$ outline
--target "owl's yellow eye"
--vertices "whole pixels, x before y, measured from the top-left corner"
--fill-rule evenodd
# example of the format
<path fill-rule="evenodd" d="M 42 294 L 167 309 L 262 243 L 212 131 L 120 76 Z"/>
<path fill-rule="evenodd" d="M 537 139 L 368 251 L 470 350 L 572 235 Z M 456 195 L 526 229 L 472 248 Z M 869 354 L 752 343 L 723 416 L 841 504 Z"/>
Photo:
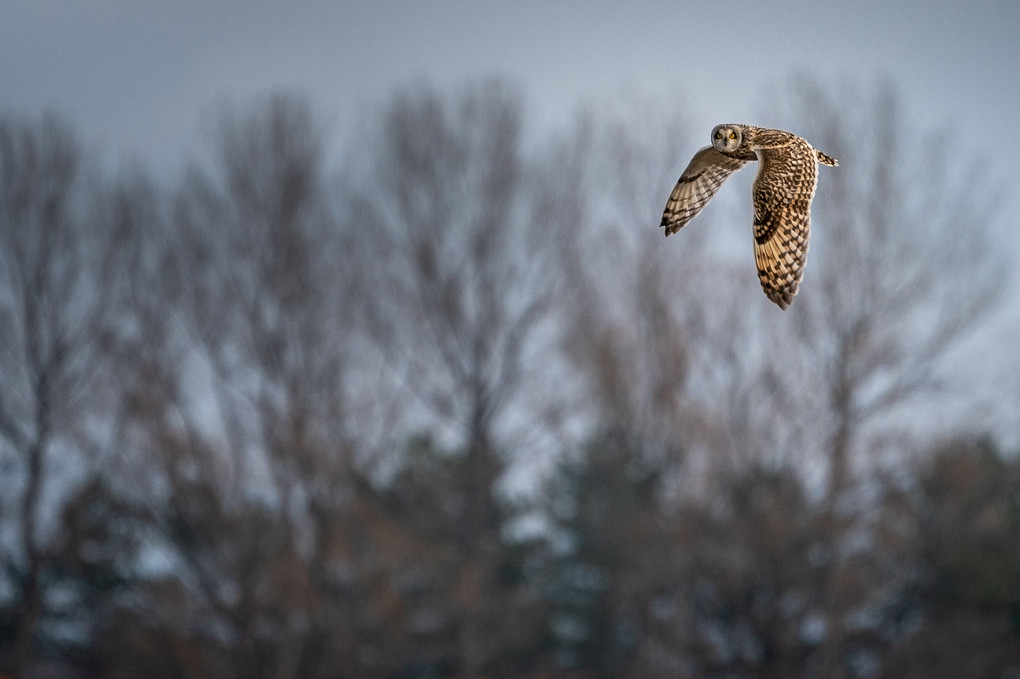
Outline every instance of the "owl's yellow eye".
<path fill-rule="evenodd" d="M 714 136 L 715 136 L 716 139 L 720 139 L 722 137 L 721 132 L 719 132 L 717 131 Z"/>
<path fill-rule="evenodd" d="M 729 134 L 729 138 L 732 139 L 736 139 L 736 135 L 734 131 Z"/>

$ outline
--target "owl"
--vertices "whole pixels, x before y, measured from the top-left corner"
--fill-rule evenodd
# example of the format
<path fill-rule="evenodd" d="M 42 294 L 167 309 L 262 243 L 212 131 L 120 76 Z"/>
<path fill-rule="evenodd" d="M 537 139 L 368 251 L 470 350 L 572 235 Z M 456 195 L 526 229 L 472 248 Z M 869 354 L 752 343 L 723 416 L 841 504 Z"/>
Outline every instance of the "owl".
<path fill-rule="evenodd" d="M 836 167 L 837 160 L 816 149 L 806 140 L 789 132 L 738 124 L 721 124 L 712 129 L 712 144 L 698 151 L 680 177 L 667 202 L 660 225 L 668 237 L 690 222 L 716 193 L 725 179 L 751 161 L 758 160 L 759 166 L 752 193 L 754 217 L 753 221 L 754 249 L 759 279 L 765 295 L 782 309 L 790 305 L 802 278 L 809 246 L 810 208 L 816 188 L 818 163 Z"/>

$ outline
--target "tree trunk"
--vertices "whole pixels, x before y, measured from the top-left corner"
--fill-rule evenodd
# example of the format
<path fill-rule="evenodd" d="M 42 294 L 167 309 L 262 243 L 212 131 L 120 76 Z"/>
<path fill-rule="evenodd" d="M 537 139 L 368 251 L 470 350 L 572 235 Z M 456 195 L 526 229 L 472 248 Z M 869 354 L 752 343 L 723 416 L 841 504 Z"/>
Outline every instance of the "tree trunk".
<path fill-rule="evenodd" d="M 847 517 L 841 516 L 840 501 L 845 497 L 850 485 L 850 454 L 854 427 L 857 423 L 852 407 L 852 391 L 844 379 L 833 392 L 833 406 L 837 419 L 831 442 L 828 492 L 825 503 L 824 524 L 825 535 L 830 557 L 825 568 L 822 597 L 826 627 L 825 638 L 820 649 L 819 676 L 831 679 L 842 679 L 844 672 L 841 653 L 843 643 L 842 622 L 845 613 L 839 581 L 843 569 L 839 554 L 842 541 L 849 524 Z"/>
<path fill-rule="evenodd" d="M 28 676 L 28 671 L 33 658 L 33 644 L 42 610 L 42 595 L 40 577 L 44 559 L 41 551 L 35 541 L 35 530 L 42 479 L 44 441 L 40 438 L 28 449 L 28 476 L 21 515 L 22 548 L 26 556 L 26 574 L 23 580 L 21 601 L 19 605 L 12 652 L 12 668 L 15 679 L 21 679 Z"/>
<path fill-rule="evenodd" d="M 485 400 L 482 395 L 480 385 L 475 385 L 476 391 L 472 425 L 471 441 L 468 448 L 468 483 L 463 526 L 458 594 L 462 609 L 462 618 L 458 641 L 462 678 L 475 679 L 482 676 L 486 659 L 486 635 L 483 628 L 485 617 L 484 604 L 488 597 L 494 567 L 493 560 L 497 550 L 494 532 L 497 519 L 493 493 L 497 466 L 489 440 Z"/>

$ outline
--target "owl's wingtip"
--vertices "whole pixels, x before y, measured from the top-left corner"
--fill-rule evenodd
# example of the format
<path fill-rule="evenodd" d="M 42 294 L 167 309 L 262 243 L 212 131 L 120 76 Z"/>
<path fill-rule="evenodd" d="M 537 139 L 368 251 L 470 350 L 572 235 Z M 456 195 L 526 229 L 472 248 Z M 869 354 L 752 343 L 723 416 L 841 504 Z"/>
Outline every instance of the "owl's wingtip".
<path fill-rule="evenodd" d="M 825 165 L 836 167 L 839 165 L 838 160 L 831 156 L 820 151 L 815 148 L 819 162 Z"/>
<path fill-rule="evenodd" d="M 787 291 L 773 290 L 765 290 L 767 298 L 782 310 L 787 310 L 792 305 L 796 293 L 791 294 Z"/>

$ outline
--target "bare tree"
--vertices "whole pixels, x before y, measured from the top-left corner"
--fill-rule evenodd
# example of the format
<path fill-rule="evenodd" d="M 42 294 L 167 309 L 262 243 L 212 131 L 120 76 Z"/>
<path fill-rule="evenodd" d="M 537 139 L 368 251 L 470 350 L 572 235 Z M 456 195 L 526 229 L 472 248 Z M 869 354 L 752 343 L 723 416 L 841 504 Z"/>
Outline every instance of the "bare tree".
<path fill-rule="evenodd" d="M 667 247 L 656 228 L 661 212 L 661 188 L 670 181 L 673 150 L 661 140 L 681 137 L 684 126 L 677 117 L 633 124 L 629 118 L 603 119 L 581 114 L 577 127 L 551 144 L 542 173 L 544 213 L 569 227 L 558 230 L 557 265 L 566 273 L 556 307 L 562 366 L 560 407 L 568 413 L 575 431 L 583 431 L 582 439 L 620 436 L 644 443 L 634 448 L 656 457 L 655 463 L 665 468 L 680 462 L 680 452 L 691 443 L 705 423 L 690 389 L 704 326 L 700 319 L 705 307 L 697 289 L 704 280 L 694 255 L 687 259 Z M 684 245 L 701 252 L 704 240 Z M 568 449 L 582 442 L 564 441 Z"/>
<path fill-rule="evenodd" d="M 990 314 L 999 298 L 1002 263 L 991 244 L 996 188 L 980 170 L 977 158 L 959 154 L 949 130 L 916 130 L 903 112 L 903 104 L 889 86 L 866 90 L 847 85 L 827 90 L 808 80 L 793 84 L 802 131 L 838 154 L 842 166 L 822 178 L 815 204 L 814 283 L 805 286 L 804 303 L 794 320 L 808 360 L 815 363 L 828 392 L 824 401 L 831 414 L 829 497 L 835 502 L 851 486 L 854 446 L 851 430 L 863 431 L 867 422 L 880 419 L 902 406 L 922 403 L 946 390 L 946 359 Z M 841 109 L 847 100 L 866 103 L 852 115 Z"/>
<path fill-rule="evenodd" d="M 339 245 L 325 198 L 324 136 L 304 102 L 275 96 L 249 117 L 225 116 L 218 133 L 214 172 L 192 174 L 177 205 L 176 220 L 184 235 L 180 252 L 184 319 L 214 377 L 213 393 L 232 452 L 235 480 L 250 479 L 251 465 L 262 462 L 244 458 L 252 435 L 264 455 L 284 455 L 272 469 L 288 470 L 276 479 L 278 491 L 287 493 L 290 480 L 307 480 L 312 465 L 319 474 L 345 464 L 336 445 L 343 442 L 341 430 L 318 428 L 343 422 L 342 374 L 345 295 L 341 284 L 344 262 Z M 308 438 L 305 451 L 274 439 Z M 240 400 L 216 388 L 216 384 L 228 385 Z M 246 418 L 244 410 L 258 412 L 258 419 Z"/>
<path fill-rule="evenodd" d="M 95 473 L 96 431 L 105 429 L 105 423 L 94 419 L 103 401 L 96 377 L 102 363 L 104 339 L 114 312 L 112 298 L 118 262 L 115 256 L 116 224 L 98 209 L 104 193 L 69 128 L 54 118 L 47 117 L 38 122 L 0 120 L 0 444 L 0 453 L 19 471 L 8 480 L 2 510 L 14 519 L 18 548 L 3 559 L 8 574 L 12 574 L 19 599 L 16 628 L 10 666 L 16 677 L 26 676 L 33 657 L 33 648 L 43 612 L 44 585 L 42 578 L 59 530 L 43 528 L 44 504 L 56 503 L 77 479 L 61 471 L 75 466 Z"/>
<path fill-rule="evenodd" d="M 329 180 L 325 160 L 326 138 L 305 101 L 273 96 L 248 115 L 225 114 L 215 134 L 215 150 L 206 169 L 194 168 L 186 178 L 152 259 L 152 286 L 136 300 L 138 327 L 145 331 L 129 357 L 137 366 L 131 393 L 141 437 L 136 442 L 148 451 L 158 502 L 159 532 L 198 584 L 230 580 L 237 588 L 199 587 L 191 592 L 244 641 L 236 646 L 234 669 L 247 675 L 289 676 L 298 671 L 307 638 L 316 633 L 316 621 L 307 603 L 281 614 L 279 601 L 260 595 L 259 562 L 276 550 L 302 572 L 307 587 L 318 586 L 329 566 L 322 557 L 333 524 L 352 497 L 353 458 L 349 439 L 347 294 L 341 237 L 326 199 Z M 281 622 L 269 644 L 257 621 L 298 612 L 312 621 L 295 629 Z M 262 516 L 269 537 L 282 530 L 271 545 L 239 539 L 249 528 L 249 516 Z M 174 510 L 197 495 L 209 506 L 195 513 Z M 237 529 L 237 545 L 219 547 L 215 534 Z"/>
<path fill-rule="evenodd" d="M 404 405 L 392 425 L 398 437 L 424 427 L 434 428 L 456 449 L 464 450 L 467 479 L 457 520 L 459 560 L 459 660 L 461 676 L 480 677 L 499 650 L 507 613 L 485 606 L 495 584 L 501 514 L 495 493 L 511 443 L 521 443 L 514 426 L 529 409 L 528 388 L 541 368 L 533 347 L 548 313 L 555 266 L 549 259 L 550 225 L 534 212 L 521 133 L 521 115 L 514 90 L 490 81 L 448 100 L 426 89 L 400 96 L 386 111 L 375 137 L 377 155 L 367 177 L 354 192 L 354 216 L 363 240 L 358 259 L 366 266 L 359 277 L 365 326 Z"/>

